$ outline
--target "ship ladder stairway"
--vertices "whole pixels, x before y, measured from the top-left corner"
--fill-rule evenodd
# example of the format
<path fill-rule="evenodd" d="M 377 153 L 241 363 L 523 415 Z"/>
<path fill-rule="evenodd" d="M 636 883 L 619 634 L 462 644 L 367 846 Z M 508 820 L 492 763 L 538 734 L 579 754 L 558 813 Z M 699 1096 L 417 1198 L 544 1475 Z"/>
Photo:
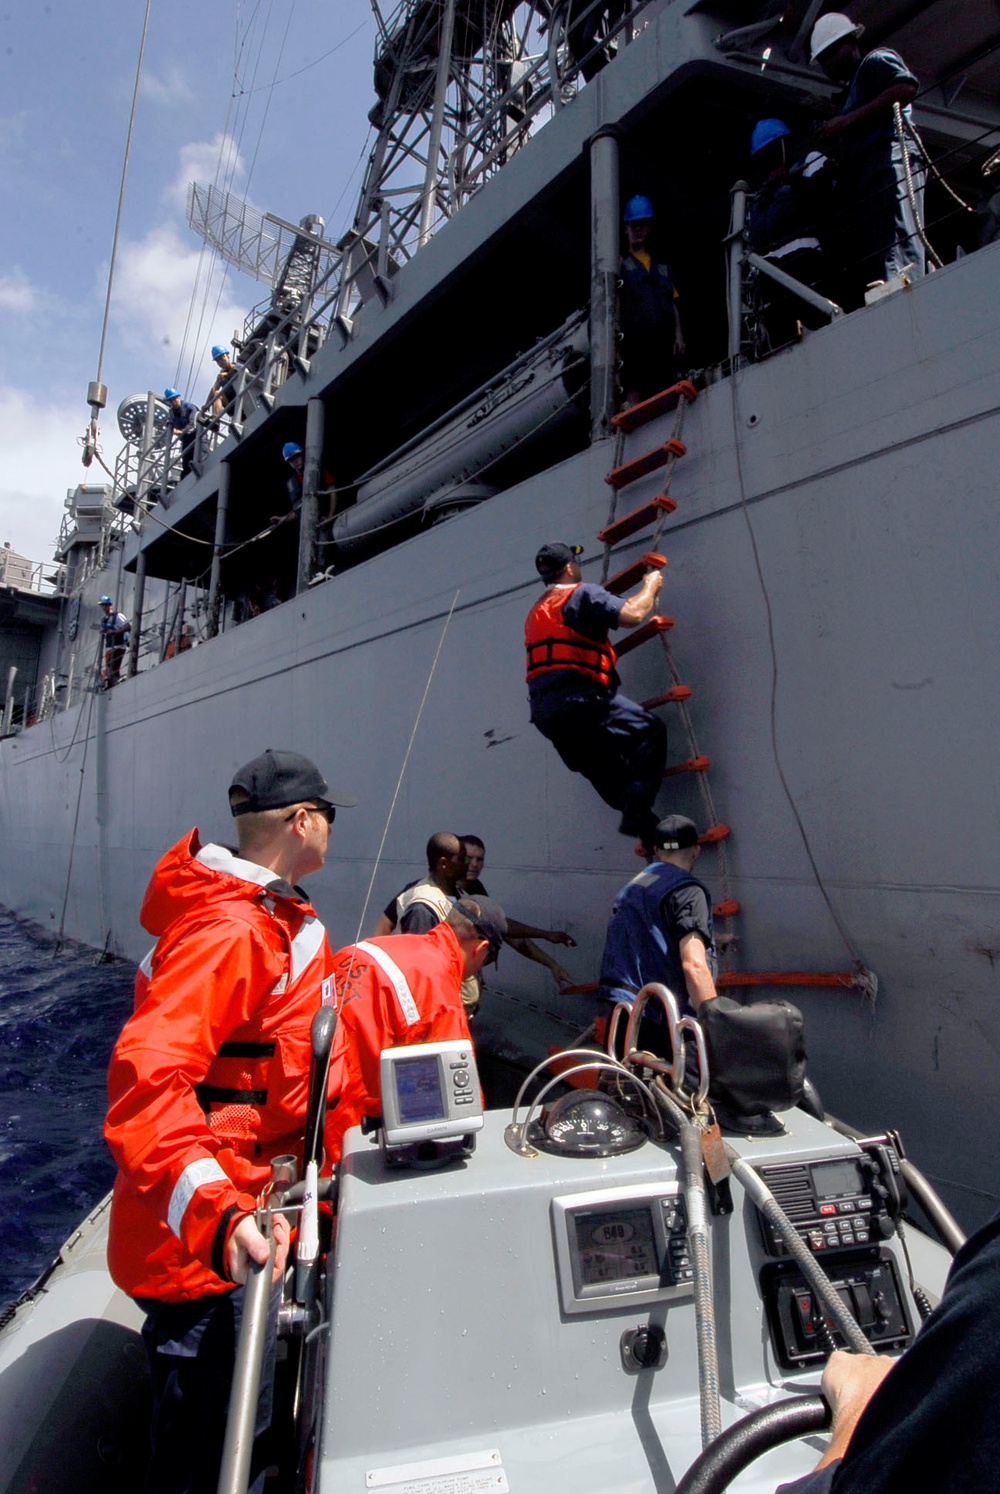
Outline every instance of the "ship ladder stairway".
<path fill-rule="evenodd" d="M 669 492 L 674 467 L 688 452 L 682 440 L 686 411 L 699 395 L 694 384 L 685 379 L 613 417 L 616 433 L 614 465 L 605 478 L 612 491 L 607 521 L 597 536 L 604 549 L 601 583 L 616 596 L 638 584 L 649 569 L 666 567 L 667 558 L 660 550 L 665 524 L 678 505 Z M 742 910 L 732 893 L 727 843 L 732 831 L 717 815 L 709 775 L 712 760 L 699 748 L 689 704 L 694 689 L 682 681 L 669 638 L 675 619 L 657 612 L 615 647 L 618 659 L 655 640 L 663 653 L 666 689 L 641 703 L 647 711 L 668 707 L 676 711 L 684 734 L 687 757 L 665 769 L 664 779 L 692 775 L 698 785 L 707 827 L 699 835 L 699 846 L 715 849 L 722 898 L 713 905 L 713 918 L 727 929 L 718 941 L 720 972 L 715 983 L 719 991 L 753 987 L 842 987 L 867 991 L 872 976 L 858 964 L 849 972 L 768 971 L 746 972 L 732 969 L 737 939 L 732 927 Z M 673 410 L 676 414 L 669 439 L 624 460 L 626 436 Z M 662 491 L 639 506 L 619 515 L 619 498 L 632 484 L 655 472 L 662 472 Z M 646 530 L 650 532 L 649 548 L 625 568 L 610 575 L 614 547 Z M 581 993 L 597 991 L 597 983 L 585 983 L 568 989 Z"/>

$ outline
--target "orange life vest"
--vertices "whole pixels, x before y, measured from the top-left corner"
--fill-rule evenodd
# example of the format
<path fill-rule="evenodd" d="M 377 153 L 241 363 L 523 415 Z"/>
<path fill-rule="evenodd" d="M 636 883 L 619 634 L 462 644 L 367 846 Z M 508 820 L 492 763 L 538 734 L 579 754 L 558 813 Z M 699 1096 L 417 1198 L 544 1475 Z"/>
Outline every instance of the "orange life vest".
<path fill-rule="evenodd" d="M 529 682 L 548 673 L 567 670 L 579 672 L 602 686 L 610 688 L 616 660 L 615 652 L 608 641 L 598 643 L 571 629 L 563 620 L 563 610 L 566 602 L 577 588 L 573 587 L 556 587 L 547 591 L 531 610 L 525 623 L 525 643 L 527 654 L 527 678 Z"/>

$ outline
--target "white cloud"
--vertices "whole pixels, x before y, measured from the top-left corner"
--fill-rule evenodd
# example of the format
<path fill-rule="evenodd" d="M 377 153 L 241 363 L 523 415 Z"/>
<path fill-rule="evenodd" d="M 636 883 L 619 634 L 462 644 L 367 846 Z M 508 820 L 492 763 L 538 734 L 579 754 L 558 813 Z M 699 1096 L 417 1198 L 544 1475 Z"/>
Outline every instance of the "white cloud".
<path fill-rule="evenodd" d="M 142 95 L 156 104 L 169 106 L 188 103 L 194 99 L 194 93 L 180 68 L 170 66 L 163 75 L 159 75 L 147 69 L 143 74 L 141 88 Z"/>
<path fill-rule="evenodd" d="M 100 467 L 82 468 L 79 443 L 89 418 L 89 408 L 83 402 L 43 404 L 11 386 L 0 386 L 0 447 L 5 455 L 0 473 L 0 543 L 8 539 L 16 551 L 34 561 L 49 561 L 58 536 L 67 490 L 82 482 L 98 483 L 108 480 Z M 117 446 L 117 428 L 111 447 Z M 113 458 L 104 457 L 113 467 Z"/>
<path fill-rule="evenodd" d="M 15 269 L 11 275 L 0 275 L 0 311 L 4 310 L 16 313 L 23 313 L 35 310 L 37 303 L 37 293 L 19 269 Z"/>
<path fill-rule="evenodd" d="M 185 382 L 193 353 L 195 366 L 209 381 L 216 371 L 208 351 L 215 341 L 228 344 L 234 329 L 243 327 L 247 308 L 240 304 L 223 281 L 223 272 L 207 249 L 203 256 L 192 236 L 185 238 L 173 223 L 153 229 L 140 240 L 124 244 L 120 252 L 115 287 L 113 318 L 125 343 L 135 351 L 143 351 L 148 361 L 150 386 L 173 382 L 179 357 L 182 361 L 180 380 Z M 197 401 L 204 397 L 208 389 L 191 391 Z"/>
<path fill-rule="evenodd" d="M 188 188 L 192 181 L 215 184 L 222 188 L 237 188 L 245 175 L 245 163 L 239 153 L 235 139 L 230 135 L 220 133 L 211 140 L 191 143 L 181 148 L 178 173 L 165 194 L 167 202 L 179 212 L 186 214 Z"/>

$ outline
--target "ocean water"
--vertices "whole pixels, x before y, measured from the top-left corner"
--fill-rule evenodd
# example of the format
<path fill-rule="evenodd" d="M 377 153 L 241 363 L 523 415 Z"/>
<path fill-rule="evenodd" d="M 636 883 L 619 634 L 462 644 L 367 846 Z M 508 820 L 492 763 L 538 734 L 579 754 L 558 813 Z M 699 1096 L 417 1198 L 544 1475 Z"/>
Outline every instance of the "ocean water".
<path fill-rule="evenodd" d="M 134 967 L 127 962 L 100 963 L 92 950 L 66 945 L 57 955 L 52 939 L 0 907 L 0 1215 L 0 1306 L 17 1296 L 48 1265 L 79 1221 L 110 1188 L 115 1171 L 102 1137 L 108 1059 L 115 1040 L 131 1010 Z"/>

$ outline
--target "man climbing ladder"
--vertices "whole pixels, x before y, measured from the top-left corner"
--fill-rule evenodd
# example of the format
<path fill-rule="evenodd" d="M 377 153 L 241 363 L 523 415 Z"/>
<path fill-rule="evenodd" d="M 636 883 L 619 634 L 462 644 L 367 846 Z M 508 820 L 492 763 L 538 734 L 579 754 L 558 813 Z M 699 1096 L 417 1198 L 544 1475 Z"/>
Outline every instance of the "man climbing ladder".
<path fill-rule="evenodd" d="M 611 628 L 637 629 L 651 615 L 663 580 L 658 569 L 648 570 L 636 594 L 624 600 L 600 586 L 583 582 L 578 558 L 582 547 L 555 543 L 541 547 L 534 562 L 547 590 L 528 615 L 525 626 L 528 684 L 532 723 L 554 746 L 568 768 L 585 776 L 605 802 L 621 812 L 619 831 L 651 845 L 658 818 L 652 807 L 662 781 L 666 757 L 666 731 L 663 722 L 619 692 L 615 652 L 607 639 Z"/>

